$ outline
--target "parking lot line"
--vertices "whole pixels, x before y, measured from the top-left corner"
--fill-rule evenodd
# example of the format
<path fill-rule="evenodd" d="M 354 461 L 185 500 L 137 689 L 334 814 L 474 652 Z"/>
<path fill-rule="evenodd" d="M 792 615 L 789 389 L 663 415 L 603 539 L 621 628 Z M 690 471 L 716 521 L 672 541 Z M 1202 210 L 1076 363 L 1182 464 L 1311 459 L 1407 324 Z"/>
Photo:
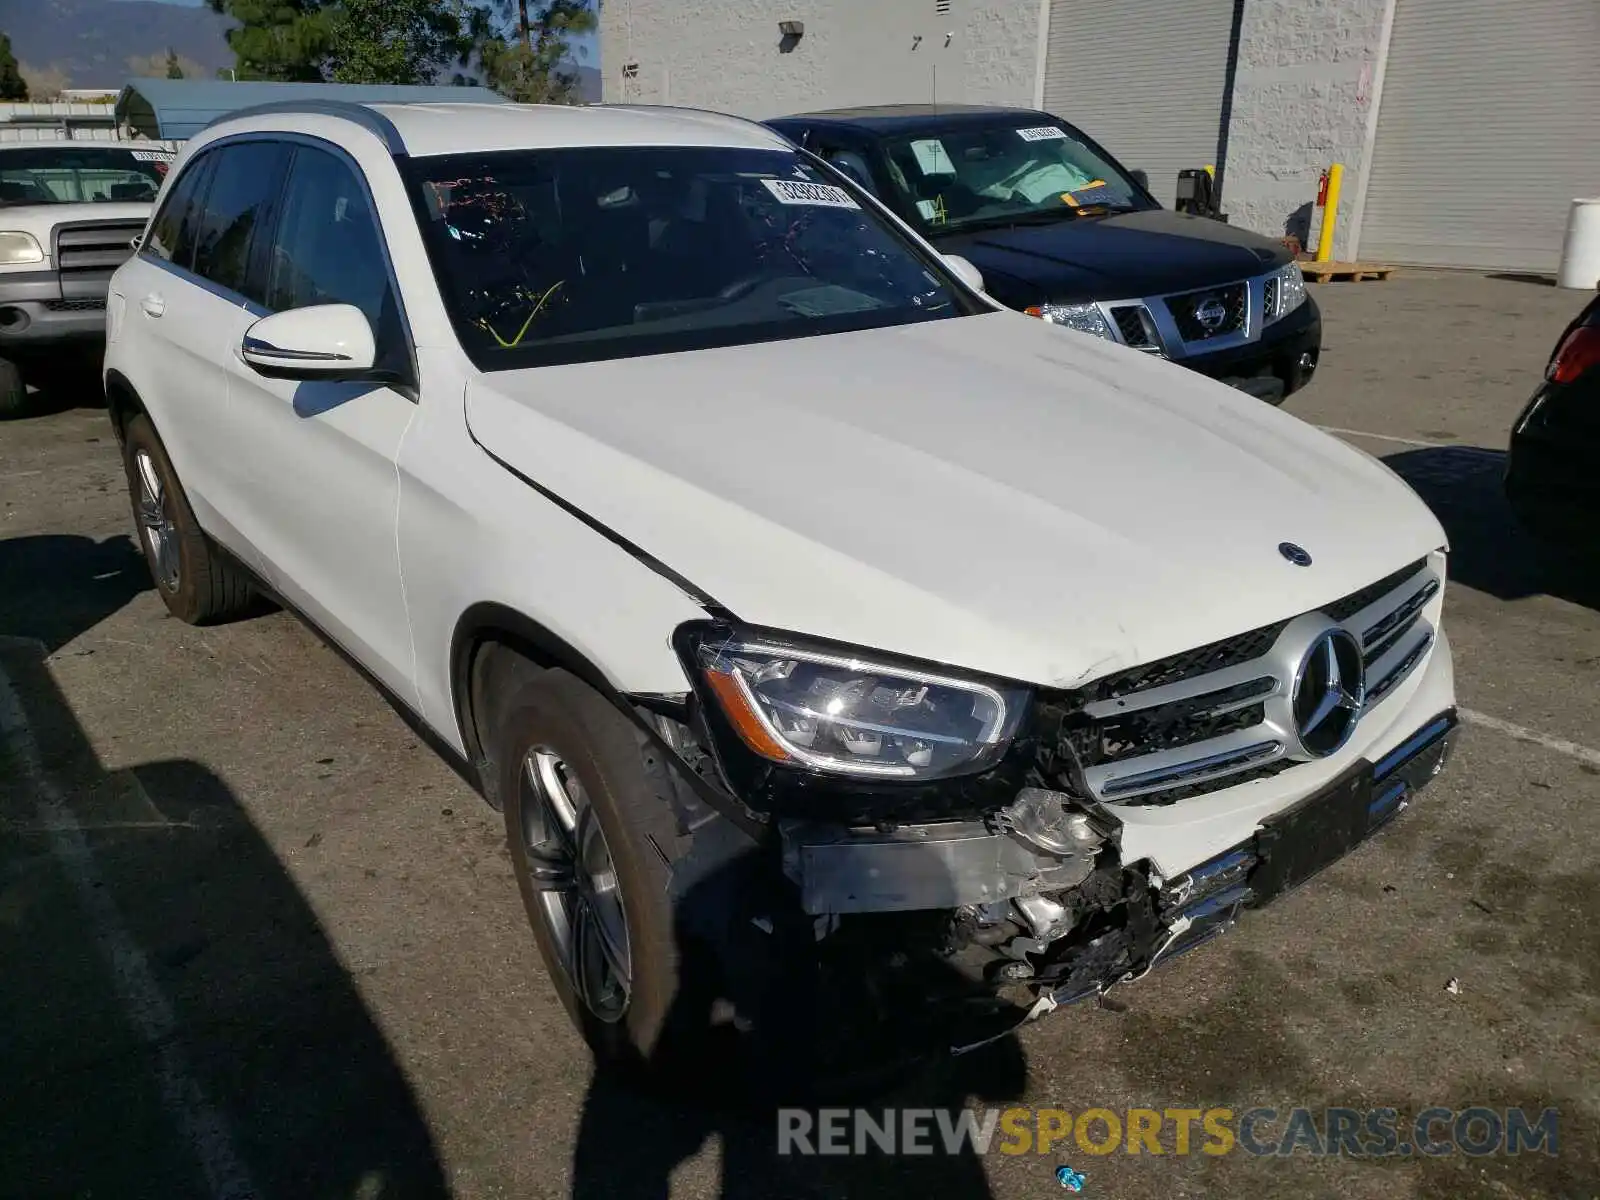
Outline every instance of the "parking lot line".
<path fill-rule="evenodd" d="M 1600 768 L 1600 751 L 1564 739 L 1547 736 L 1523 726 L 1467 708 L 1458 708 L 1458 715 L 1463 722 L 1494 730 L 1523 741 L 1527 741 Z"/>
<path fill-rule="evenodd" d="M 23 784 L 32 791 L 40 829 L 48 833 L 51 852 L 74 889 L 130 1025 L 154 1057 L 157 1082 L 164 1105 L 188 1144 L 204 1174 L 212 1200 L 249 1200 L 259 1194 L 236 1151 L 222 1114 L 209 1102 L 188 1068 L 175 1036 L 177 1024 L 171 1004 L 159 988 L 143 953 L 130 935 L 109 890 L 104 887 L 82 828 L 44 767 L 40 752 L 19 696 L 4 668 L 0 665 L 0 737 Z"/>
<path fill-rule="evenodd" d="M 1456 447 L 1461 443 L 1411 438 L 1324 425 L 1317 425 L 1322 431 L 1348 437 L 1354 437 L 1422 447 Z"/>

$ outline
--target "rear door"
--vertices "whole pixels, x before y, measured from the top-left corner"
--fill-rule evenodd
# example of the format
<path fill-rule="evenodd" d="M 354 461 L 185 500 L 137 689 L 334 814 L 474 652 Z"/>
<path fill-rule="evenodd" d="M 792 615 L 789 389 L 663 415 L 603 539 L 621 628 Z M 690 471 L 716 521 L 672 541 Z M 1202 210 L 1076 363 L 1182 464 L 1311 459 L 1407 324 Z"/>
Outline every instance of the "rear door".
<path fill-rule="evenodd" d="M 206 277 L 196 267 L 220 264 L 225 212 L 238 215 L 242 186 L 259 154 L 225 142 L 207 149 L 187 166 L 163 204 L 129 272 L 121 277 L 126 304 L 125 323 L 144 352 L 139 363 L 143 377 L 134 380 L 201 524 L 214 537 L 237 552 L 236 501 L 230 476 L 238 451 L 227 415 L 227 378 L 224 368 L 230 336 L 249 322 L 245 296 Z M 268 181 L 262 176 L 254 184 L 258 197 Z M 200 255 L 203 239 L 210 239 L 207 254 Z"/>
<path fill-rule="evenodd" d="M 413 355 L 375 206 L 357 163 L 332 144 L 297 138 L 273 234 L 257 261 L 265 313 L 338 302 L 354 305 L 367 316 L 378 346 L 378 363 L 411 384 L 278 381 L 255 374 L 235 353 L 245 328 L 234 329 L 227 361 L 233 441 L 237 449 L 229 465 L 241 497 L 237 520 L 270 583 L 396 693 L 411 695 L 412 663 L 410 630 L 401 585 L 396 533 L 399 492 L 396 462 L 401 442 L 415 412 Z"/>

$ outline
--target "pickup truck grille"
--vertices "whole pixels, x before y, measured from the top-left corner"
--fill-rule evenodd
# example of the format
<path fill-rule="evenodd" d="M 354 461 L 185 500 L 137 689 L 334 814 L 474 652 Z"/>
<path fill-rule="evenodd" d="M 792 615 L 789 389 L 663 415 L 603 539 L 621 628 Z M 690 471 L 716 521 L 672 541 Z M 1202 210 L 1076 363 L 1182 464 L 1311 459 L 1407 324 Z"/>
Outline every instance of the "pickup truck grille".
<path fill-rule="evenodd" d="M 110 274 L 133 254 L 132 239 L 143 232 L 144 220 L 104 220 L 64 223 L 56 226 L 54 233 L 54 256 L 57 269 L 64 274 L 81 273 Z"/>
<path fill-rule="evenodd" d="M 1386 698 L 1429 654 L 1435 632 L 1428 613 L 1443 584 L 1441 560 L 1422 559 L 1368 586 L 1306 614 L 1114 674 L 1042 706 L 1056 727 L 1040 733 L 1054 763 L 1066 763 L 1076 789 L 1104 802 L 1135 805 L 1167 804 L 1282 771 L 1314 757 L 1300 748 L 1291 711 L 1295 677 L 1311 643 L 1330 626 L 1340 626 L 1359 642 L 1365 667 L 1366 712 Z"/>
<path fill-rule="evenodd" d="M 1168 296 L 1166 302 L 1181 336 L 1187 342 L 1201 341 L 1238 332 L 1246 327 L 1248 302 L 1248 287 L 1245 281 L 1221 287 Z"/>

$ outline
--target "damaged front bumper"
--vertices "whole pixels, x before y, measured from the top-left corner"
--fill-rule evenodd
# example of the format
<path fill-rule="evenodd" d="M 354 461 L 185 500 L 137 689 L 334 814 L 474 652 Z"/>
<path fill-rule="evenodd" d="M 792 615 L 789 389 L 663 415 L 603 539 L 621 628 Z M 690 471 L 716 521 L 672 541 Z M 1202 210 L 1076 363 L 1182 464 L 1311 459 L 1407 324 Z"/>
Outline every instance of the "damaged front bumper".
<path fill-rule="evenodd" d="M 939 913 L 938 952 L 970 977 L 996 988 L 1024 987 L 1037 996 L 1029 1016 L 1097 994 L 1129 980 L 1223 932 L 1245 909 L 1266 904 L 1340 858 L 1397 814 L 1442 770 L 1458 730 L 1454 708 L 1435 715 L 1376 761 L 1360 760 L 1320 790 L 1257 825 L 1246 840 L 1173 878 L 1163 878 L 1149 860 L 1122 862 L 1117 821 L 1103 810 L 1074 811 L 1068 796 L 1029 788 L 991 819 L 863 830 L 792 820 L 781 823 L 784 873 L 798 888 L 805 913 L 820 921 L 883 920 L 890 914 Z"/>

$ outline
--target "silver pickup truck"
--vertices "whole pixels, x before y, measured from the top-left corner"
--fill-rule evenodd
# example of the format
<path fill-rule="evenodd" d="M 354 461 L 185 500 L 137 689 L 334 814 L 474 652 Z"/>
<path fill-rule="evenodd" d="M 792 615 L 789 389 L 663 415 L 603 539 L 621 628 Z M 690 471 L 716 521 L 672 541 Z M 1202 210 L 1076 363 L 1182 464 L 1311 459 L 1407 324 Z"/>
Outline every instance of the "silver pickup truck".
<path fill-rule="evenodd" d="M 87 350 L 97 355 L 104 338 L 106 298 L 111 273 L 131 255 L 133 239 L 142 233 L 151 205 L 177 150 L 173 143 L 60 141 L 0 144 L 0 419 L 22 415 L 29 405 L 26 379 L 40 369 L 69 362 Z"/>

